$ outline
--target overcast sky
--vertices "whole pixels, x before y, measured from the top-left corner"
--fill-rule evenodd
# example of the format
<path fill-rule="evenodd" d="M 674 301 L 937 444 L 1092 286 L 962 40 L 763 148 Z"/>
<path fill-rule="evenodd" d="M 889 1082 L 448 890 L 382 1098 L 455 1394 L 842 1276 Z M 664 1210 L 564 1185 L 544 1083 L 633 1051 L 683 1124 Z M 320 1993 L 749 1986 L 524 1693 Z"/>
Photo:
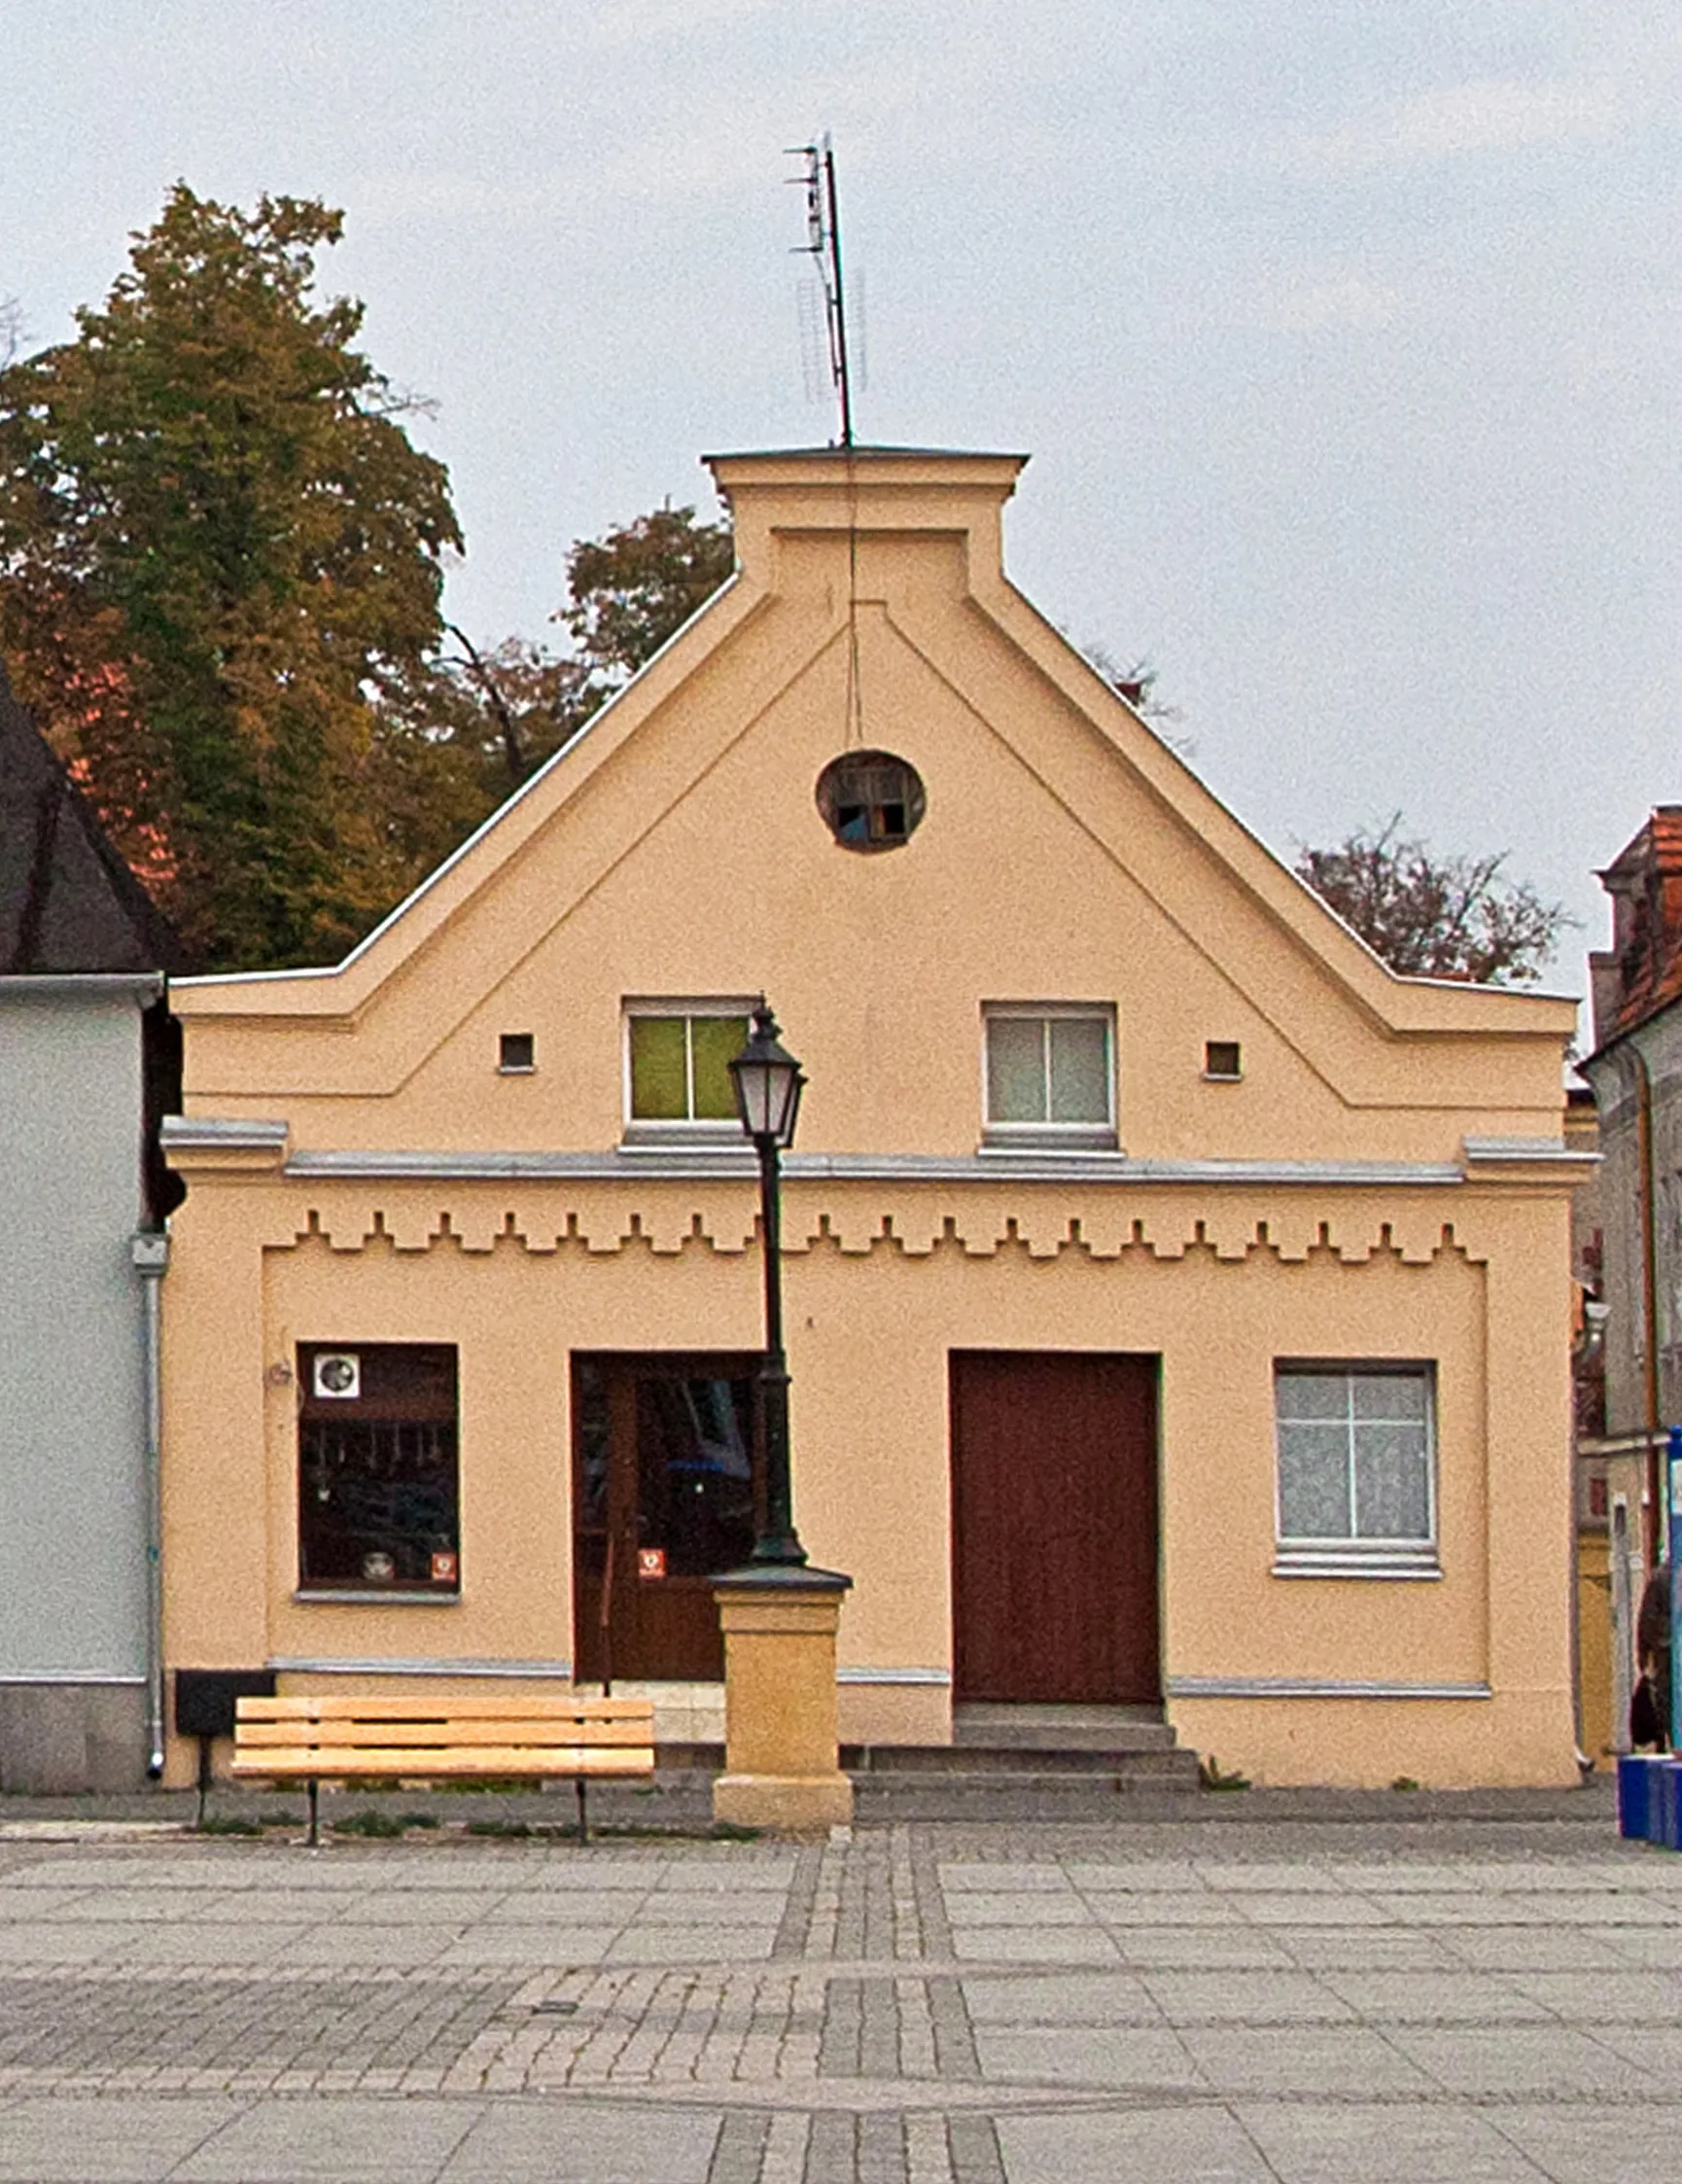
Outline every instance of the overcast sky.
<path fill-rule="evenodd" d="M 469 554 L 449 580 L 449 611 L 481 640 L 544 632 L 570 543 L 671 498 L 712 507 L 701 452 L 826 440 L 833 418 L 806 398 L 797 323 L 802 208 L 784 147 L 833 132 L 846 247 L 864 279 L 868 381 L 857 404 L 859 438 L 1030 452 L 1006 532 L 1010 573 L 1050 617 L 1125 664 L 1147 657 L 1208 783 L 1279 851 L 1399 811 L 1441 849 L 1510 848 L 1513 868 L 1582 916 L 1553 982 L 1580 991 L 1582 946 L 1603 938 L 1594 866 L 1608 862 L 1656 801 L 1682 800 L 1682 11 L 1666 0 L 0 0 L 0 293 L 19 299 L 31 347 L 66 336 L 75 305 L 101 300 L 173 181 L 248 207 L 263 191 L 323 196 L 348 216 L 323 286 L 366 299 L 365 348 L 384 372 L 438 404 L 416 436 L 449 464 Z"/>

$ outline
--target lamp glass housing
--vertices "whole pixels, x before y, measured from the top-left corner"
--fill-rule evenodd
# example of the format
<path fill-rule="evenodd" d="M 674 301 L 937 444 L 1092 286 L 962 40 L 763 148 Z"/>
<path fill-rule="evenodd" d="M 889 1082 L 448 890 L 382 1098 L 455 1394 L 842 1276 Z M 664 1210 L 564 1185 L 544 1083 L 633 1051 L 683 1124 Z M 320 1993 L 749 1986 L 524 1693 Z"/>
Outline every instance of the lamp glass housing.
<path fill-rule="evenodd" d="M 763 1003 L 755 1007 L 746 1046 L 728 1063 L 738 1115 L 747 1134 L 755 1141 L 766 1140 L 786 1148 L 793 1138 L 804 1078 L 799 1063 L 780 1045 L 775 1018 Z"/>

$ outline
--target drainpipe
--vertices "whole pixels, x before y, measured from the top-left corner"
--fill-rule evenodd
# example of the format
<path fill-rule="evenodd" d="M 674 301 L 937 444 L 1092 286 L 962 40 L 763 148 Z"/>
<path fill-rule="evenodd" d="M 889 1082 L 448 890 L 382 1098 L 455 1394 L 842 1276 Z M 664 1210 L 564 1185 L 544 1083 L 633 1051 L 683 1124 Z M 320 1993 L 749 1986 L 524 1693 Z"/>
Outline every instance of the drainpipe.
<path fill-rule="evenodd" d="M 146 1584 L 146 1674 L 149 1746 L 148 1777 L 155 1781 L 161 1779 L 165 1762 L 164 1679 L 162 1636 L 161 1487 L 160 1285 L 168 1263 L 168 1236 L 160 1231 L 140 1231 L 131 1240 L 132 1262 L 141 1279 L 143 1309 L 143 1372 L 145 1412 L 144 1475 Z"/>
<path fill-rule="evenodd" d="M 1659 1344 L 1657 1211 L 1653 1139 L 1653 1092 L 1651 1076 L 1645 1056 L 1633 1041 L 1628 1050 L 1634 1067 L 1636 1101 L 1636 1131 L 1641 1218 L 1644 1357 L 1644 1388 L 1647 1521 L 1644 1539 L 1648 1571 L 1655 1569 L 1663 1560 L 1667 1524 L 1662 1492 L 1659 1442 L 1661 1427 L 1661 1395 Z"/>

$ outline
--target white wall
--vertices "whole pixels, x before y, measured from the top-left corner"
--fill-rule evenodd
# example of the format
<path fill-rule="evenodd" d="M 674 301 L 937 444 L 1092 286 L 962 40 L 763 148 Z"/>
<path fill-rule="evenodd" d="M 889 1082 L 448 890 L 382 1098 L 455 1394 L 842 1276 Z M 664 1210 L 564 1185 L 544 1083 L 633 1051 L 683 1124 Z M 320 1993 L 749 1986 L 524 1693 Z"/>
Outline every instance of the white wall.
<path fill-rule="evenodd" d="M 33 992 L 9 979 L 0 990 L 0 1678 L 130 1678 L 145 1673 L 145 1599 L 141 1300 L 129 1242 L 141 1215 L 141 1016 L 137 997 L 94 980 L 42 979 Z"/>

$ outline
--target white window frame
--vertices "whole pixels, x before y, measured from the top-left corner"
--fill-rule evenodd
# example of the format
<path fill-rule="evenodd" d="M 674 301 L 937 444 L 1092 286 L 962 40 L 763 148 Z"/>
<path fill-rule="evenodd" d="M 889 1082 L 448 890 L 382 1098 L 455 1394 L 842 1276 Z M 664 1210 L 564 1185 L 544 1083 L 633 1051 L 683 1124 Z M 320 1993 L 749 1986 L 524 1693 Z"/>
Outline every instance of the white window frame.
<path fill-rule="evenodd" d="M 1116 1010 L 1111 1004 L 1039 1001 L 983 1003 L 980 1052 L 982 1141 L 984 1149 L 1116 1150 Z M 1048 1096 L 1050 1087 L 1049 1024 L 1071 1020 L 1101 1023 L 1104 1033 L 1104 1078 L 1107 1111 L 1104 1121 L 994 1121 L 990 1110 L 990 1042 L 992 1023 L 1002 1020 L 1036 1021 L 1044 1025 L 1044 1064 Z"/>
<path fill-rule="evenodd" d="M 1391 1579 L 1434 1579 L 1442 1576 L 1438 1538 L 1437 1474 L 1439 1456 L 1435 1361 L 1417 1358 L 1330 1358 L 1291 1356 L 1274 1359 L 1272 1382 L 1274 1425 L 1275 1555 L 1273 1574 L 1283 1577 L 1351 1577 Z M 1422 1384 L 1424 1399 L 1425 1472 L 1427 1530 L 1419 1538 L 1363 1537 L 1353 1531 L 1348 1535 L 1325 1537 L 1289 1536 L 1284 1532 L 1280 1474 L 1280 1383 L 1285 1376 L 1310 1373 L 1343 1376 L 1351 1383 L 1357 1378 L 1411 1379 Z M 1350 1431 L 1348 1444 L 1351 1527 L 1359 1521 L 1355 1501 L 1354 1436 Z M 1346 1411 L 1345 1424 L 1353 1427 L 1352 1402 Z"/>
<path fill-rule="evenodd" d="M 638 1118 L 632 1111 L 633 1081 L 630 1028 L 637 1017 L 678 1018 L 687 1022 L 704 1018 L 737 1018 L 751 1022 L 757 997 L 627 997 L 622 1005 L 620 1042 L 621 1047 L 623 1145 L 665 1146 L 683 1145 L 732 1150 L 747 1146 L 747 1139 L 738 1118 Z M 694 1104 L 692 1040 L 685 1035 L 685 1098 L 691 1110 Z"/>

